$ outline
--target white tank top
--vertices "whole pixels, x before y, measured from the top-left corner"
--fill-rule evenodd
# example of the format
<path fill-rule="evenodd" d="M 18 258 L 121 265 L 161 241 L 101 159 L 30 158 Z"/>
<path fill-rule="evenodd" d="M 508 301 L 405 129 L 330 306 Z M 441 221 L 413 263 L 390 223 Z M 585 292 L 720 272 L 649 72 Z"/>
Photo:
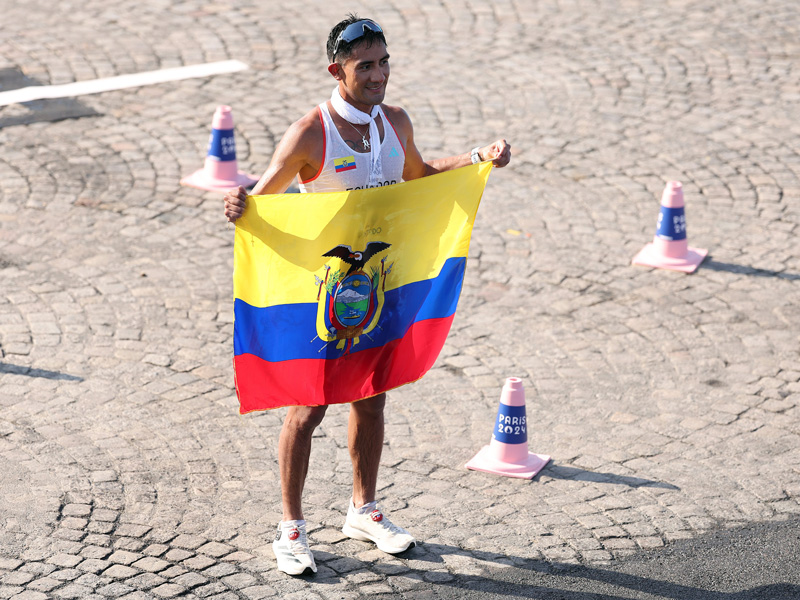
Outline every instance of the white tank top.
<path fill-rule="evenodd" d="M 319 105 L 318 109 L 324 132 L 324 157 L 320 169 L 314 177 L 306 181 L 300 181 L 299 187 L 302 192 L 327 192 L 346 191 L 368 187 L 370 168 L 370 152 L 356 152 L 344 142 L 333 120 L 325 102 Z M 384 134 L 381 144 L 381 160 L 384 180 L 374 187 L 395 184 L 401 182 L 405 161 L 405 150 L 400 142 L 394 127 L 381 110 Z"/>

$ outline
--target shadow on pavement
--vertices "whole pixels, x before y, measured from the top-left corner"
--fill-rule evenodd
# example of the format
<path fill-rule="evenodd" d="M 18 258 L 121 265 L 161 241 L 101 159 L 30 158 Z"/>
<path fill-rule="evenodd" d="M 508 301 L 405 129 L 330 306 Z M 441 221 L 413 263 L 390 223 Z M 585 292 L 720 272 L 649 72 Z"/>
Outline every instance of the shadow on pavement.
<path fill-rule="evenodd" d="M 720 262 L 708 258 L 699 267 L 720 272 L 727 272 L 762 277 L 769 277 L 794 281 L 800 280 L 800 274 L 783 272 L 756 268 L 748 266 Z"/>
<path fill-rule="evenodd" d="M 477 551 L 467 551 L 453 546 L 429 543 L 408 551 L 408 557 L 417 561 L 446 564 L 444 556 L 459 555 L 480 560 L 485 570 L 479 575 L 456 575 L 449 581 L 437 583 L 434 597 L 467 599 L 508 598 L 535 598 L 541 600 L 612 600 L 623 599 L 716 600 L 797 600 L 800 596 L 800 549 L 797 519 L 779 522 L 755 523 L 733 530 L 719 530 L 653 551 L 642 552 L 616 562 L 605 568 L 548 562 Z M 508 566 L 505 562 L 512 562 L 519 566 Z"/>
<path fill-rule="evenodd" d="M 85 380 L 80 377 L 58 372 L 22 366 L 5 363 L 0 363 L 0 374 L 6 373 L 56 380 L 81 382 Z"/>
<path fill-rule="evenodd" d="M 621 485 L 625 485 L 631 487 L 653 487 L 679 491 L 679 487 L 669 483 L 650 480 L 638 477 L 624 476 L 611 473 L 595 472 L 573 467 L 556 465 L 551 462 L 540 474 L 539 477 L 545 475 L 554 479 L 566 479 L 578 481 L 588 481 L 596 483 L 605 483 Z"/>
<path fill-rule="evenodd" d="M 301 579 L 313 584 L 338 584 L 363 570 L 382 573 L 388 584 L 395 577 L 418 580 L 407 592 L 381 594 L 381 598 L 433 598 L 443 600 L 481 600 L 511 598 L 534 598 L 539 600 L 797 600 L 800 596 L 800 536 L 797 519 L 783 521 L 748 524 L 738 529 L 713 531 L 693 539 L 675 542 L 657 550 L 644 551 L 600 567 L 561 563 L 461 548 L 440 543 L 422 543 L 390 560 L 364 562 L 354 557 L 315 552 L 321 565 L 318 575 Z"/>
<path fill-rule="evenodd" d="M 30 124 L 40 122 L 52 122 L 67 119 L 101 115 L 75 98 L 55 98 L 25 102 L 11 108 L 0 106 L 0 129 L 7 127 Z M 27 76 L 17 67 L 0 69 L 0 91 L 8 91 L 28 87 L 41 85 L 38 81 Z M 25 108 L 24 112 L 20 112 L 20 107 Z"/>

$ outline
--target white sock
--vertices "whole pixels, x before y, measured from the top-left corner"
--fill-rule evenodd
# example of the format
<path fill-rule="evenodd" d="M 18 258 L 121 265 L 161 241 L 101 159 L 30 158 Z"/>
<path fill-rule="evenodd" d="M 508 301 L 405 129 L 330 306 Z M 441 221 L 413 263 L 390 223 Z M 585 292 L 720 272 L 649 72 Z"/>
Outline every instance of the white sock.
<path fill-rule="evenodd" d="M 306 520 L 291 520 L 289 521 L 281 521 L 279 525 L 282 530 L 287 530 L 306 525 Z"/>
<path fill-rule="evenodd" d="M 368 514 L 377 509 L 377 501 L 370 502 L 359 508 L 355 508 L 355 506 L 351 498 L 351 504 L 356 514 Z"/>

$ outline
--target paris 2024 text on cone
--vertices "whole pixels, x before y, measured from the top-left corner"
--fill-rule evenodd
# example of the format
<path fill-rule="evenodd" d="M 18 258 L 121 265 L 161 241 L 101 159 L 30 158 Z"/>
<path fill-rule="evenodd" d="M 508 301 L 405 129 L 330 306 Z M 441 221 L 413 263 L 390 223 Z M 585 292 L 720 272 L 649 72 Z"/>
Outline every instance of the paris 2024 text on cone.
<path fill-rule="evenodd" d="M 528 449 L 527 430 L 528 424 L 526 413 L 524 388 L 520 378 L 511 377 L 506 380 L 502 390 L 499 407 L 490 444 L 482 448 L 475 457 L 466 464 L 466 468 L 510 477 L 532 479 L 550 462 L 550 456 L 531 453 Z"/>
<path fill-rule="evenodd" d="M 631 264 L 685 272 L 690 273 L 694 272 L 707 255 L 709 250 L 688 247 L 687 231 L 682 184 L 678 182 L 669 182 L 663 192 L 656 233 L 653 243 L 647 244 L 634 258 Z"/>
<path fill-rule="evenodd" d="M 224 192 L 239 186 L 249 187 L 257 182 L 259 178 L 238 171 L 235 148 L 235 139 L 231 106 L 219 105 L 215 111 L 212 122 L 212 130 L 209 141 L 204 167 L 191 175 L 182 179 L 180 184 L 210 191 Z"/>

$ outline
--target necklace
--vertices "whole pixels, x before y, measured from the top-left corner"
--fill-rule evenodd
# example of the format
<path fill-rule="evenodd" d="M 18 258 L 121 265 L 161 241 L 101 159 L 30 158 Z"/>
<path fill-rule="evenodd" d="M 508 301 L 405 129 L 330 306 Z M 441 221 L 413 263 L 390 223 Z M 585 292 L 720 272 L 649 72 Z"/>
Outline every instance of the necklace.
<path fill-rule="evenodd" d="M 363 134 L 351 123 L 349 121 L 345 120 L 348 124 L 350 124 L 353 129 L 362 137 L 362 141 L 363 147 L 365 150 L 370 149 L 370 143 L 366 138 L 366 136 L 368 132 Z"/>

